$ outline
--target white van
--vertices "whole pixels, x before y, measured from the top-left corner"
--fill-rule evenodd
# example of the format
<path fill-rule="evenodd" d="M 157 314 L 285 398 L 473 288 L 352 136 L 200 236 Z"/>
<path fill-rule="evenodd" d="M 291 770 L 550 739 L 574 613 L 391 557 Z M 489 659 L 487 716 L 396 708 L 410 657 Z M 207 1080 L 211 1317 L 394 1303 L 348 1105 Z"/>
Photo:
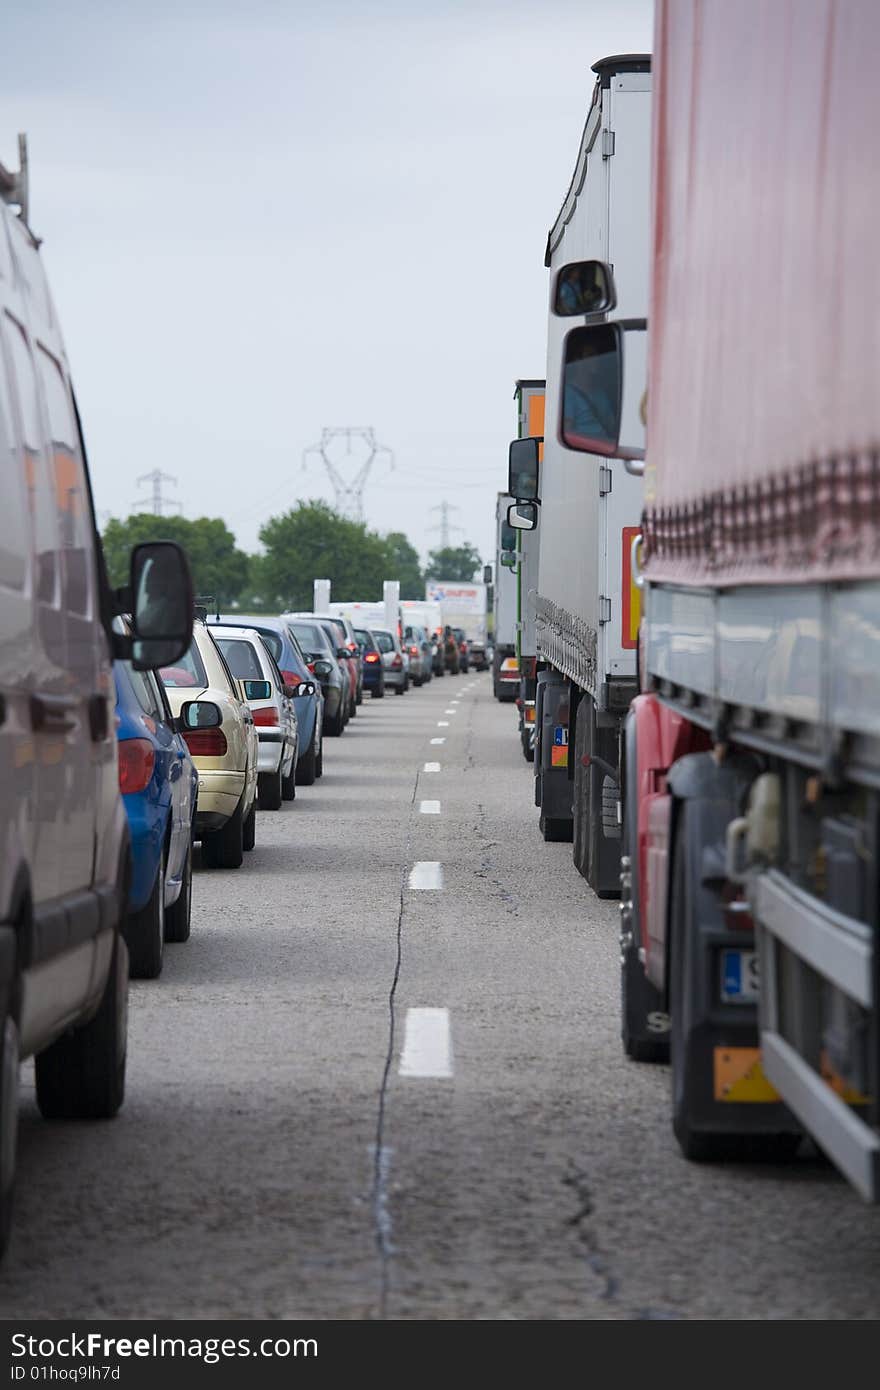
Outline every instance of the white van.
<path fill-rule="evenodd" d="M 110 592 L 96 529 L 85 455 L 62 338 L 34 238 L 27 226 L 27 177 L 0 168 L 0 787 L 0 1252 L 9 1236 L 15 1163 L 19 1059 L 35 1055 L 37 1102 L 46 1118 L 109 1117 L 122 1104 L 125 1074 L 128 959 L 118 928 L 126 900 L 129 860 L 127 821 L 118 785 L 112 656 L 129 657 L 139 669 L 151 669 L 186 649 L 192 622 L 192 595 L 186 558 L 168 542 L 138 547 L 132 557 L 131 590 Z M 112 617 L 131 602 L 135 616 L 132 637 L 112 634 Z"/>

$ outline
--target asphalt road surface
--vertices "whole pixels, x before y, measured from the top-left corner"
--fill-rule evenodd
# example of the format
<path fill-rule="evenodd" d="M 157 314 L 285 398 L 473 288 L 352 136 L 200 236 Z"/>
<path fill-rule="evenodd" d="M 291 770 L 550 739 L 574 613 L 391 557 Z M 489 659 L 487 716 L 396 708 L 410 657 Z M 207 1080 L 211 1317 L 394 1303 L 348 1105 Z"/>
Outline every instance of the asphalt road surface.
<path fill-rule="evenodd" d="M 544 844 L 538 833 L 530 767 L 521 756 L 514 707 L 494 702 L 488 675 L 437 679 L 421 690 L 364 704 L 342 737 L 325 741 L 325 777 L 278 812 L 259 815 L 256 848 L 239 871 L 196 871 L 191 940 L 168 948 L 161 980 L 132 984 L 128 1097 L 119 1119 L 105 1124 L 46 1124 L 36 1115 L 30 1066 L 24 1073 L 15 1233 L 0 1275 L 2 1317 L 417 1318 L 426 1319 L 875 1318 L 880 1310 L 880 1210 L 868 1209 L 822 1157 L 806 1151 L 793 1164 L 697 1166 L 682 1160 L 670 1130 L 668 1069 L 626 1063 L 618 1039 L 617 904 L 597 902 L 572 866 L 570 845 Z"/>

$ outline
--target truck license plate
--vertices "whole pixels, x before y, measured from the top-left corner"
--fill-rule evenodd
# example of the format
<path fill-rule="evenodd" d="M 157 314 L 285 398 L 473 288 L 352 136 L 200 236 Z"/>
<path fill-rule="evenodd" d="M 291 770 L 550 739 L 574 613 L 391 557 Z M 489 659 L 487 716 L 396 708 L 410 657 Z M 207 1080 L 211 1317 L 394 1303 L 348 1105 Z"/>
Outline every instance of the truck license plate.
<path fill-rule="evenodd" d="M 759 964 L 757 951 L 732 948 L 721 950 L 721 1000 L 726 1003 L 741 1004 L 751 1004 L 759 1002 Z"/>

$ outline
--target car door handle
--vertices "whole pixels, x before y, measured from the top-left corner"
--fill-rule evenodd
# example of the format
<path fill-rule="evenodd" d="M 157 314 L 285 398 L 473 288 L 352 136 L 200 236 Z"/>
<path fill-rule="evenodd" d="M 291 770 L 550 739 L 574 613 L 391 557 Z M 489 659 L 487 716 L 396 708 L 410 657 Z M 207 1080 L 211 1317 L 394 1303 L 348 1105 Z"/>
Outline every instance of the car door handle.
<path fill-rule="evenodd" d="M 31 725 L 34 732 L 67 732 L 76 729 L 76 721 L 72 716 L 80 701 L 74 696 L 32 694 L 30 698 L 30 711 Z"/>

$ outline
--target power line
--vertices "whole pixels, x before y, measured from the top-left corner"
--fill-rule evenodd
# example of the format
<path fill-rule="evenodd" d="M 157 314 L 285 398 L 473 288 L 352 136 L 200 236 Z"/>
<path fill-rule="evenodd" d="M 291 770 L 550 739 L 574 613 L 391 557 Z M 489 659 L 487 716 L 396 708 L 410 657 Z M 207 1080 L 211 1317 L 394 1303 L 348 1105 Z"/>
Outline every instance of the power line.
<path fill-rule="evenodd" d="M 394 470 L 394 457 L 391 449 L 377 442 L 372 427 L 324 427 L 320 442 L 307 447 L 303 452 L 303 470 L 307 468 L 309 455 L 315 453 L 319 455 L 334 490 L 337 511 L 345 517 L 360 522 L 364 521 L 363 495 L 370 472 L 378 456 L 383 454 L 388 456 L 390 468 Z M 353 477 L 347 478 L 330 456 L 330 448 L 337 439 L 345 440 L 345 455 L 352 455 L 352 441 L 358 442 L 367 449 L 366 457 Z"/>
<path fill-rule="evenodd" d="M 176 508 L 179 512 L 182 506 L 177 500 L 164 496 L 162 490 L 162 482 L 168 482 L 175 486 L 177 485 L 177 478 L 162 472 L 158 467 L 149 473 L 139 476 L 136 482 L 140 485 L 145 482 L 152 483 L 150 499 L 134 499 L 133 508 L 142 510 L 146 507 L 159 517 L 165 515 L 165 508 Z"/>

